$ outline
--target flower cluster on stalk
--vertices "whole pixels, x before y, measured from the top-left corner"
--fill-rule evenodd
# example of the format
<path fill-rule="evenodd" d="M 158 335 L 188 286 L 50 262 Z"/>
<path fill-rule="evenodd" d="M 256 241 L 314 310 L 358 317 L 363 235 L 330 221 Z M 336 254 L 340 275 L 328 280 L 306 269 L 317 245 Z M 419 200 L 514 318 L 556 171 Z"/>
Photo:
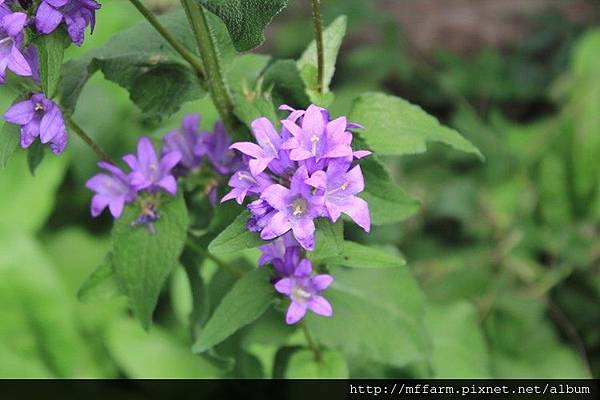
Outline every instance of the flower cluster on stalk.
<path fill-rule="evenodd" d="M 349 129 L 360 128 L 357 124 L 349 123 L 344 116 L 331 120 L 328 110 L 311 104 L 306 110 L 299 110 L 283 105 L 279 109 L 290 113 L 288 117 L 280 122 L 282 126 L 279 133 L 267 118 L 259 118 L 250 125 L 256 142 L 236 142 L 230 147 L 242 153 L 244 164 L 230 178 L 229 184 L 232 189 L 221 201 L 226 201 L 234 199 L 241 205 L 247 197 L 252 199 L 247 206 L 251 216 L 247 224 L 247 230 L 260 233 L 260 237 L 271 242 L 261 247 L 262 254 L 260 266 L 271 262 L 278 276 L 275 285 L 277 291 L 289 297 L 291 301 L 286 318 L 287 323 L 292 324 L 303 318 L 307 310 L 326 316 L 332 316 L 332 307 L 320 294 L 334 280 L 330 275 L 313 275 L 311 262 L 306 258 L 306 253 L 315 250 L 315 218 L 326 218 L 335 223 L 343 213 L 368 232 L 370 228 L 370 215 L 367 202 L 356 195 L 364 190 L 364 180 L 360 166 L 355 164 L 355 160 L 370 155 L 369 151 L 361 150 L 355 151 L 352 147 L 353 136 Z"/>
<path fill-rule="evenodd" d="M 83 45 L 85 29 L 89 26 L 93 29 L 95 24 L 95 12 L 102 6 L 95 0 L 42 0 L 38 3 L 16 0 L 0 0 L 0 84 L 5 84 L 7 71 L 19 76 L 30 77 L 36 84 L 40 84 L 38 48 L 25 39 L 29 28 L 33 35 L 47 35 L 52 33 L 63 23 L 72 42 L 79 46 Z M 4 121 L 21 126 L 21 148 L 28 148 L 38 137 L 43 144 L 49 144 L 51 151 L 57 154 L 63 153 L 68 141 L 68 135 L 62 111 L 57 103 L 48 98 L 49 93 L 29 93 L 27 98 L 12 105 L 4 114 Z M 34 18 L 29 18 L 28 14 L 18 10 L 26 10 Z M 29 10 L 34 4 L 38 6 L 36 10 Z"/>

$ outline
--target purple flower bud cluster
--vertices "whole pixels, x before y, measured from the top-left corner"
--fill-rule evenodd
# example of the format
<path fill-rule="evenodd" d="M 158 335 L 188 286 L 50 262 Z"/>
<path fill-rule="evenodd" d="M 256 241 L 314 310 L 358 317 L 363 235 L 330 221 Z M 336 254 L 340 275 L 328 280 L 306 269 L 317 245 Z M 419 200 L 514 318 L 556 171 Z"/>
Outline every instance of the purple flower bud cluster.
<path fill-rule="evenodd" d="M 199 168 L 204 158 L 208 159 L 217 172 L 223 171 L 228 172 L 242 161 L 229 149 L 230 139 L 220 122 L 216 124 L 214 133 L 199 132 L 200 116 L 196 114 L 191 114 L 183 118 L 181 127 L 164 135 L 162 139 L 162 148 L 158 154 L 149 137 L 143 137 L 138 141 L 137 154 L 124 155 L 123 160 L 130 169 L 127 173 L 112 164 L 102 161 L 97 165 L 105 171 L 94 176 L 86 183 L 86 187 L 95 193 L 91 203 L 91 213 L 93 217 L 99 216 L 107 207 L 114 218 L 119 218 L 122 214 L 125 205 L 134 202 L 142 192 L 152 196 L 162 192 L 175 196 L 177 192 L 177 177 L 181 177 Z M 154 202 L 146 202 L 141 215 L 136 222 L 140 224 L 150 224 L 158 218 L 158 211 Z"/>
<path fill-rule="evenodd" d="M 241 205 L 247 196 L 254 198 L 247 206 L 251 215 L 247 225 L 248 230 L 260 233 L 261 239 L 273 241 L 261 248 L 263 254 L 259 264 L 271 263 L 280 278 L 275 285 L 276 290 L 292 299 L 285 321 L 292 324 L 302 319 L 308 309 L 318 314 L 328 316 L 332 315 L 331 306 L 320 294 L 334 279 L 328 275 L 312 275 L 312 264 L 302 255 L 315 249 L 315 218 L 326 218 L 335 223 L 344 213 L 366 231 L 370 231 L 370 215 L 367 202 L 356 195 L 364 190 L 364 180 L 360 166 L 354 164 L 354 160 L 370 155 L 369 151 L 352 149 L 353 134 L 348 129 L 361 128 L 342 117 L 332 120 L 327 109 L 312 105 L 305 110 L 299 110 L 283 105 L 279 109 L 290 112 L 288 118 L 281 121 L 282 127 L 279 133 L 267 118 L 258 118 L 251 125 L 256 142 L 235 142 L 231 147 L 244 155 L 244 164 L 231 176 L 229 184 L 232 189 L 221 201 L 234 199 Z"/>
<path fill-rule="evenodd" d="M 95 12 L 102 7 L 96 0 L 42 0 L 37 10 L 35 17 L 35 26 L 38 32 L 45 35 L 52 33 L 64 22 L 66 26 L 67 32 L 72 42 L 79 46 L 83 45 L 85 30 L 90 25 L 92 33 L 95 26 Z"/>

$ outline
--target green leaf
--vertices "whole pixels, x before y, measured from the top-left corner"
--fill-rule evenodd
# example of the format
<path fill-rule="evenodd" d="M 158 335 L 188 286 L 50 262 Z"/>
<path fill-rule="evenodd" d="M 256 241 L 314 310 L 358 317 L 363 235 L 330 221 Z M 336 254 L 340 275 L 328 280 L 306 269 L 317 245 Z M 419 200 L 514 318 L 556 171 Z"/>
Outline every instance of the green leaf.
<path fill-rule="evenodd" d="M 372 151 L 380 155 L 400 155 L 422 153 L 426 151 L 426 144 L 431 141 L 444 143 L 458 150 L 474 154 L 483 159 L 482 153 L 456 131 L 440 124 L 436 118 L 428 114 L 419 107 L 397 97 L 375 92 L 369 92 L 357 98 L 354 103 L 348 120 L 364 125 L 365 131 L 360 133 Z"/>
<path fill-rule="evenodd" d="M 116 83 L 129 91 L 131 100 L 145 113 L 145 117 L 160 120 L 178 111 L 183 103 L 201 98 L 205 93 L 201 86 L 196 74 L 189 65 L 145 20 L 117 34 L 104 46 L 93 50 L 83 57 L 66 63 L 59 90 L 60 94 L 60 102 L 66 112 L 73 112 L 78 98 L 83 88 L 91 76 L 99 70 L 104 74 L 105 78 Z M 160 17 L 160 21 L 165 27 L 179 42 L 192 51 L 197 49 L 193 34 L 183 11 L 179 10 Z M 231 52 L 226 49 L 227 43 L 218 43 L 223 57 L 231 57 Z M 224 35 L 216 35 L 220 41 Z M 208 20 L 218 19 L 214 16 Z"/>
<path fill-rule="evenodd" d="M 345 241 L 343 247 L 343 254 L 338 256 L 324 259 L 323 263 L 333 266 L 343 266 L 357 268 L 394 268 L 406 265 L 405 259 L 401 256 L 383 248 L 376 248 L 363 245 L 355 242 Z"/>
<path fill-rule="evenodd" d="M 133 206 L 127 207 L 121 217 L 116 221 L 112 231 L 113 249 L 113 261 L 118 280 L 130 301 L 134 313 L 146 330 L 150 327 L 152 320 L 152 314 L 157 302 L 161 290 L 167 278 L 177 263 L 187 237 L 188 219 L 187 209 L 182 194 L 175 198 L 162 201 L 159 208 L 160 218 L 154 224 L 154 233 L 145 225 L 132 226 L 140 213 L 140 208 Z"/>
<path fill-rule="evenodd" d="M 119 285 L 115 272 L 112 253 L 109 253 L 102 264 L 85 280 L 78 292 L 77 295 L 80 301 L 85 302 L 93 302 L 104 301 L 124 294 L 122 289 Z"/>
<path fill-rule="evenodd" d="M 348 368 L 342 355 L 338 352 L 328 350 L 321 352 L 319 361 L 315 359 L 315 354 L 309 350 L 301 350 L 292 354 L 288 362 L 285 379 L 347 379 L 349 376 Z"/>
<path fill-rule="evenodd" d="M 273 18 L 287 6 L 288 0 L 196 0 L 202 5 L 222 19 L 227 27 L 236 49 L 240 52 L 250 50 L 260 45 L 264 40 L 264 35 L 263 31 Z"/>
<path fill-rule="evenodd" d="M 36 140 L 31 145 L 28 150 L 27 155 L 27 162 L 29 170 L 32 176 L 35 176 L 35 172 L 37 168 L 43 160 L 45 155 L 45 150 L 44 146 L 41 142 Z"/>
<path fill-rule="evenodd" d="M 237 281 L 218 306 L 204 328 L 200 333 L 192 350 L 197 353 L 205 352 L 221 342 L 241 328 L 252 322 L 264 314 L 276 298 L 270 280 L 269 269 L 261 268 L 252 271 L 244 275 Z"/>
<path fill-rule="evenodd" d="M 432 338 L 433 345 L 431 362 L 434 373 L 434 378 L 447 379 L 458 379 L 462 378 L 477 379 L 487 379 L 491 378 L 488 353 L 484 338 L 479 326 L 477 312 L 471 304 L 466 302 L 459 302 L 450 304 L 431 304 L 426 307 L 426 324 Z"/>
<path fill-rule="evenodd" d="M 20 136 L 20 126 L 8 123 L 4 123 L 0 132 L 0 170 L 6 167 L 8 162 L 12 157 L 19 144 Z"/>
<path fill-rule="evenodd" d="M 328 93 L 330 84 L 334 74 L 337 56 L 347 29 L 347 17 L 343 15 L 338 17 L 323 31 L 324 51 L 324 92 Z M 318 70 L 318 59 L 316 42 L 313 40 L 297 62 L 298 68 L 307 87 L 307 93 L 314 101 L 319 87 L 317 68 Z"/>
<path fill-rule="evenodd" d="M 178 340 L 176 335 L 171 334 L 163 328 L 157 326 L 149 333 L 142 330 L 132 319 L 122 318 L 109 326 L 107 344 L 111 354 L 129 378 L 146 379 L 199 379 L 220 378 L 224 377 L 223 372 L 204 358 L 191 353 L 187 344 Z"/>
<path fill-rule="evenodd" d="M 40 36 L 35 40 L 35 44 L 38 50 L 41 86 L 47 97 L 53 97 L 61 77 L 61 73 L 63 62 L 64 53 L 67 37 L 66 32 L 61 29 L 57 29 L 53 34 Z"/>
<path fill-rule="evenodd" d="M 341 256 L 344 252 L 344 243 L 343 222 L 341 219 L 334 223 L 324 218 L 316 219 L 315 251 L 307 253 L 309 257 L 315 264 L 329 258 Z"/>
<path fill-rule="evenodd" d="M 400 268 L 373 270 L 362 269 L 337 269 L 333 273 L 335 279 L 332 285 L 323 294 L 333 306 L 334 314 L 330 319 L 309 314 L 306 321 L 316 341 L 330 348 L 339 350 L 347 357 L 357 357 L 361 359 L 398 367 L 403 367 L 410 363 L 425 360 L 429 351 L 429 343 L 423 320 L 424 312 L 423 295 L 407 268 Z"/>
<path fill-rule="evenodd" d="M 0 231 L 5 230 L 25 232 L 36 232 L 42 227 L 54 207 L 56 191 L 62 181 L 68 160 L 65 155 L 58 157 L 50 157 L 46 161 L 44 167 L 39 170 L 35 178 L 27 171 L 26 162 L 26 156 L 25 152 L 19 152 L 14 159 L 4 170 L 0 170 L 0 193 L 5 193 L 0 198 Z"/>
<path fill-rule="evenodd" d="M 256 233 L 249 232 L 246 227 L 246 224 L 250 216 L 249 212 L 246 209 L 210 243 L 208 247 L 208 252 L 215 254 L 221 254 L 234 252 L 249 248 L 253 248 L 265 243 Z"/>
<path fill-rule="evenodd" d="M 368 202 L 371 215 L 371 222 L 375 225 L 380 225 L 400 222 L 405 220 L 415 214 L 419 208 L 419 202 L 415 200 L 408 195 L 400 188 L 394 184 L 391 177 L 387 171 L 377 160 L 374 156 L 370 156 L 361 160 L 360 163 L 365 182 L 365 191 L 358 195 Z"/>

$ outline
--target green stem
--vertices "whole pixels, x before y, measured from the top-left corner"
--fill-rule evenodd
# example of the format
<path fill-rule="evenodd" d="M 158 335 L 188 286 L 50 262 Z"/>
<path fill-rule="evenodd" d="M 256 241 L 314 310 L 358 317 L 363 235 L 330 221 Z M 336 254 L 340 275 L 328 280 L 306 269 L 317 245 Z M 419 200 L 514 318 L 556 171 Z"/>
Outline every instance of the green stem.
<path fill-rule="evenodd" d="M 67 117 L 67 122 L 70 126 L 72 131 L 76 133 L 95 153 L 101 160 L 108 162 L 113 163 L 110 158 L 94 140 L 70 117 Z"/>
<path fill-rule="evenodd" d="M 238 125 L 238 121 L 234 114 L 234 107 L 230 92 L 228 90 L 221 68 L 217 49 L 215 44 L 214 37 L 209 27 L 205 11 L 195 0 L 180 0 L 194 33 L 199 50 L 206 72 L 206 83 L 214 103 L 228 132 L 233 135 Z"/>
<path fill-rule="evenodd" d="M 197 245 L 190 240 L 187 240 L 186 246 L 191 250 L 195 252 L 202 257 L 207 258 L 211 260 L 220 267 L 226 270 L 236 276 L 241 277 L 243 273 L 230 265 L 211 253 Z"/>
<path fill-rule="evenodd" d="M 305 322 L 302 322 L 301 324 L 306 339 L 309 347 L 312 351 L 314 353 L 315 361 L 320 363 L 321 359 L 321 353 L 318 347 L 313 339 L 307 326 Z"/>
<path fill-rule="evenodd" d="M 195 54 L 194 54 L 180 43 L 166 29 L 158 20 L 150 10 L 144 6 L 140 0 L 129 0 L 132 4 L 156 30 L 173 48 L 178 53 L 189 63 L 196 72 L 200 79 L 204 79 L 205 73 L 202 63 Z"/>
<path fill-rule="evenodd" d="M 311 0 L 313 22 L 314 26 L 315 38 L 317 49 L 317 54 L 318 58 L 317 62 L 318 68 L 318 88 L 320 93 L 324 93 L 325 87 L 325 81 L 324 83 L 325 75 L 324 47 L 323 32 L 322 19 L 321 12 L 320 8 L 321 0 Z"/>

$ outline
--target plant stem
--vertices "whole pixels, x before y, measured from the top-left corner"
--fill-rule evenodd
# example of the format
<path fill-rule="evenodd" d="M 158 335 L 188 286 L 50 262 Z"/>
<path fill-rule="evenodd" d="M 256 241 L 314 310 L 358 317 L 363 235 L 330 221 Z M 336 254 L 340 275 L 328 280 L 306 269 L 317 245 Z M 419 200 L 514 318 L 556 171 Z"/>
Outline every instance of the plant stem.
<path fill-rule="evenodd" d="M 309 348 L 313 351 L 316 363 L 321 361 L 321 353 L 318 347 L 314 341 L 307 326 L 305 322 L 302 322 L 302 328 L 308 344 Z"/>
<path fill-rule="evenodd" d="M 150 10 L 144 6 L 140 0 L 129 0 L 132 4 L 156 30 L 173 48 L 178 53 L 189 63 L 196 72 L 200 79 L 204 79 L 205 74 L 203 65 L 202 64 L 198 57 L 180 43 L 166 29 L 158 20 Z"/>
<path fill-rule="evenodd" d="M 95 153 L 101 160 L 114 164 L 110 158 L 94 140 L 70 117 L 67 117 L 67 121 L 71 128 L 73 132 L 75 132 Z"/>
<path fill-rule="evenodd" d="M 239 277 L 243 276 L 243 273 L 230 265 L 211 253 L 197 245 L 190 240 L 188 240 L 186 244 L 187 247 L 201 256 L 207 258 L 211 260 L 220 267 Z"/>
<path fill-rule="evenodd" d="M 318 88 L 320 93 L 324 93 L 325 87 L 325 81 L 324 49 L 323 32 L 322 19 L 321 12 L 320 8 L 321 0 L 311 0 L 312 11 L 312 15 L 314 26 L 315 38 L 317 49 L 317 54 L 318 58 L 317 62 L 318 68 Z"/>
<path fill-rule="evenodd" d="M 221 68 L 217 49 L 215 45 L 214 37 L 210 30 L 204 9 L 194 0 L 181 0 L 181 3 L 186 13 L 189 22 L 194 32 L 196 40 L 206 73 L 206 83 L 214 103 L 228 132 L 233 135 L 238 124 L 237 119 L 234 114 L 234 108 L 232 99 L 227 87 Z"/>

